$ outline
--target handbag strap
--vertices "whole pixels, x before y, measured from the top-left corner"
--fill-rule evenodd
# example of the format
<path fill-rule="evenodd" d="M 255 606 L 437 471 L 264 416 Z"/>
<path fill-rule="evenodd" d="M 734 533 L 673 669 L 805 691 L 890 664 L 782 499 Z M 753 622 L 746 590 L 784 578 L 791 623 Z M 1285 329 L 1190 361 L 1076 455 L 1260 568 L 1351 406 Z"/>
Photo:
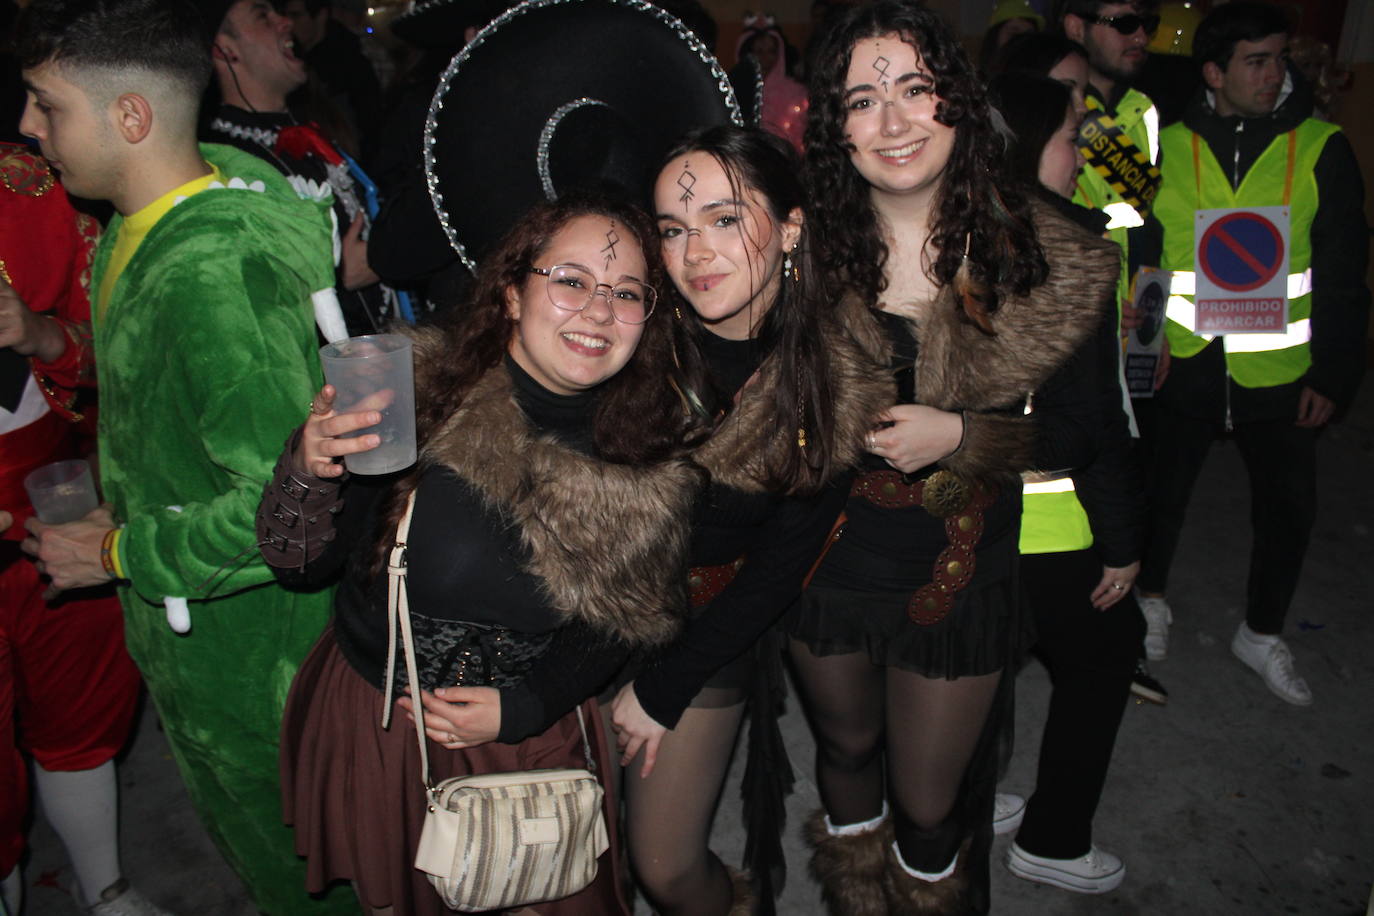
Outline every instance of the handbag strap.
<path fill-rule="evenodd" d="M 398 525 L 394 543 L 388 558 L 388 650 L 381 726 L 388 729 L 393 702 L 397 632 L 399 628 L 408 680 L 412 690 L 415 725 L 421 763 L 422 780 L 427 792 L 433 793 L 423 722 L 423 707 L 421 703 L 418 670 L 414 648 L 406 582 L 408 570 L 407 559 L 407 540 L 414 508 L 415 494 L 413 489 L 408 497 L 406 507 Z M 576 711 L 583 744 L 584 759 L 587 771 L 595 773 L 597 769 L 592 753 L 583 712 L 579 702 Z"/>

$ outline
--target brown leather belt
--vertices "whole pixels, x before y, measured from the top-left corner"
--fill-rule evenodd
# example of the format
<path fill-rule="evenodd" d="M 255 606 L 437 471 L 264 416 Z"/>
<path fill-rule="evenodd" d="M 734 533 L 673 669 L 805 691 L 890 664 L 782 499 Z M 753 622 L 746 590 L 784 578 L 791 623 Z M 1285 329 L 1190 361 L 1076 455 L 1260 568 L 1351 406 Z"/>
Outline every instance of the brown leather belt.
<path fill-rule="evenodd" d="M 971 581 L 976 565 L 975 549 L 984 531 L 984 512 L 994 501 L 998 491 L 994 484 L 969 483 L 942 468 L 923 480 L 907 481 L 902 474 L 894 470 L 867 471 L 855 480 L 850 493 L 882 508 L 904 508 L 920 506 L 936 518 L 943 518 L 948 544 L 939 554 L 934 565 L 931 582 L 919 588 L 908 601 L 907 612 L 911 620 L 919 625 L 933 625 L 949 614 L 957 593 Z"/>
<path fill-rule="evenodd" d="M 730 583 L 744 564 L 745 558 L 740 557 L 731 562 L 713 566 L 700 566 L 689 568 L 688 580 L 690 604 L 693 609 L 702 607 L 714 600 Z"/>

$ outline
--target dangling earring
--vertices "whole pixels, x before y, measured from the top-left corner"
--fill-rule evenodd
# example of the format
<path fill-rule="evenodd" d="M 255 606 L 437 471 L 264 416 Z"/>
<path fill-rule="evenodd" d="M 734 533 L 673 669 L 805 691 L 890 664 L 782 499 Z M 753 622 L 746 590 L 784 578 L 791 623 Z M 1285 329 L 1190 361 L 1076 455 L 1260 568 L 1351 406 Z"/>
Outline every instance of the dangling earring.
<path fill-rule="evenodd" d="M 799 266 L 793 261 L 791 255 L 797 250 L 795 245 L 784 254 L 783 271 L 785 276 L 790 276 L 791 280 L 794 284 L 799 282 Z"/>
<path fill-rule="evenodd" d="M 802 372 L 799 364 L 797 370 L 797 378 L 799 398 L 798 405 L 798 428 L 797 443 L 799 447 L 804 449 L 807 445 L 807 438 L 805 424 L 806 391 L 802 383 Z"/>
<path fill-rule="evenodd" d="M 794 269 L 790 250 L 784 253 L 784 259 L 782 265 L 782 269 L 784 277 L 790 276 Z"/>
<path fill-rule="evenodd" d="M 674 309 L 675 316 L 678 321 L 682 321 L 682 316 L 680 308 L 676 303 Z"/>

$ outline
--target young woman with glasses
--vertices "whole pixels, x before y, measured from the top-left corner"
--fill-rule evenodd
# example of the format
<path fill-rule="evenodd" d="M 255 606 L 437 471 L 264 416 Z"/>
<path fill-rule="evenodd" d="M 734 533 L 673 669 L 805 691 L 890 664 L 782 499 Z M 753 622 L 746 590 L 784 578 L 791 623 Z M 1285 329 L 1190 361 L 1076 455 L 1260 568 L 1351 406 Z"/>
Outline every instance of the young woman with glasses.
<path fill-rule="evenodd" d="M 782 862 L 777 836 L 782 797 L 777 770 L 785 766 L 775 722 L 782 645 L 768 630 L 794 599 L 843 501 L 844 487 L 827 486 L 854 461 L 874 412 L 891 401 L 891 385 L 878 362 L 852 339 L 835 313 L 835 300 L 818 286 L 795 156 L 785 141 L 761 130 L 716 127 L 689 134 L 667 156 L 654 188 L 654 206 L 665 263 L 674 288 L 664 298 L 678 332 L 685 394 L 698 425 L 692 459 L 708 472 L 710 483 L 693 519 L 689 584 L 694 614 L 679 640 L 642 660 L 615 699 L 613 720 L 626 769 L 627 826 L 631 861 L 645 895 L 659 914 L 752 913 L 746 879 L 732 879 L 708 845 L 711 821 L 748 700 L 752 721 L 746 816 L 763 851 L 751 861 L 766 892 L 770 869 Z"/>
<path fill-rule="evenodd" d="M 348 879 L 369 913 L 437 915 L 449 911 L 413 864 L 426 804 L 415 737 L 404 716 L 388 730 L 379 726 L 388 644 L 386 559 L 408 496 L 416 497 L 408 541 L 408 589 L 421 680 L 396 705 L 408 715 L 422 712 L 434 782 L 464 774 L 584 766 L 583 738 L 575 708 L 581 705 L 595 750 L 604 747 L 593 694 L 621 667 L 633 646 L 660 644 L 676 634 L 684 603 L 686 521 L 701 474 L 676 456 L 683 434 L 681 400 L 661 368 L 670 364 L 667 314 L 654 306 L 661 269 L 653 227 L 642 212 L 602 197 L 573 193 L 530 211 L 483 262 L 470 308 L 445 328 L 414 331 L 419 463 L 398 477 L 345 476 L 337 458 L 376 447 L 375 412 L 335 414 L 331 387 L 316 395 L 309 419 L 283 455 L 258 515 L 265 556 L 283 582 L 308 588 L 338 579 L 334 621 L 300 669 L 287 700 L 282 743 L 283 806 L 309 864 L 309 891 Z M 574 896 L 532 907 L 532 913 L 578 916 L 629 912 L 619 890 L 614 842 L 592 885 Z M 606 818 L 613 833 L 617 817 L 608 784 Z"/>
<path fill-rule="evenodd" d="M 817 740 L 816 779 L 824 809 L 811 824 L 815 869 L 832 912 L 850 914 L 986 912 L 997 730 L 1010 698 L 1002 675 L 1025 645 L 1016 571 L 1021 472 L 1072 466 L 1090 441 L 1096 403 L 1077 401 L 1077 389 L 1056 390 L 1049 378 L 1096 326 L 1113 296 L 1117 252 L 1031 200 L 1004 173 L 1005 138 L 958 40 L 933 12 L 914 2 L 886 0 L 850 10 L 826 36 L 813 69 L 806 160 L 811 189 L 810 225 L 828 272 L 885 336 L 900 395 L 872 432 L 839 529 L 787 624 L 795 673 Z"/>

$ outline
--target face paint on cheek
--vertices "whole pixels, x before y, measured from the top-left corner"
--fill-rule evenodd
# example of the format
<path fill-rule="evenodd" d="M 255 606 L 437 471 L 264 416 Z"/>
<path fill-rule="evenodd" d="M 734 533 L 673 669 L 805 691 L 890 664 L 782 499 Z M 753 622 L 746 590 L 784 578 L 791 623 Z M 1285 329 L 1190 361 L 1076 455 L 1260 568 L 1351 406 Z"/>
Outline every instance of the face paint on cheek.
<path fill-rule="evenodd" d="M 616 231 L 614 220 L 605 235 L 608 244 L 600 250 L 605 257 L 605 267 L 609 267 L 610 263 L 617 258 L 615 246 L 619 243 L 620 239 Z"/>

